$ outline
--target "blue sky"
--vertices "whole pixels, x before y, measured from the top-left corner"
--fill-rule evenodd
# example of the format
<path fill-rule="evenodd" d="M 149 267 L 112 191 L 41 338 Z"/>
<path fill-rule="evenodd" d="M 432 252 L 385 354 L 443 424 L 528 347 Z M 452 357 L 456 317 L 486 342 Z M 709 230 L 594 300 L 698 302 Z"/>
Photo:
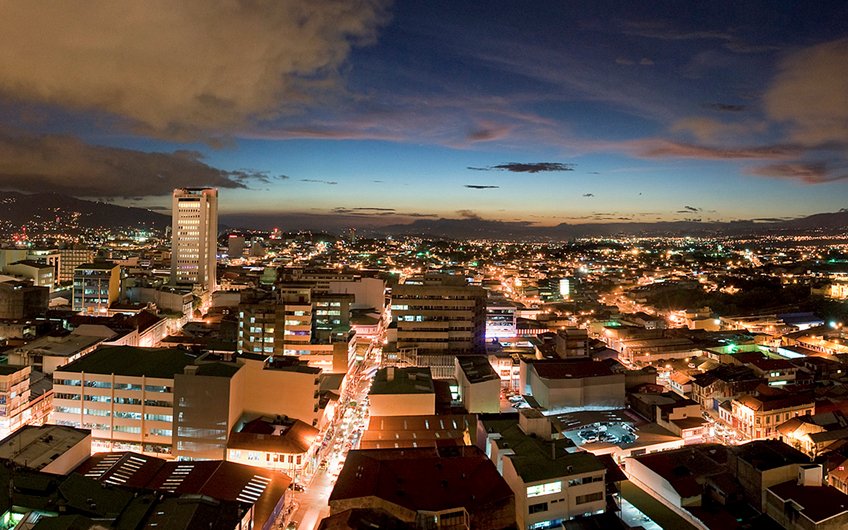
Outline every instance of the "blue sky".
<path fill-rule="evenodd" d="M 168 188 L 208 184 L 220 187 L 222 213 L 285 214 L 303 224 L 310 216 L 335 219 L 338 224 L 384 224 L 436 217 L 517 220 L 543 224 L 630 220 L 785 218 L 844 208 L 848 195 L 848 5 L 843 2 L 479 2 L 287 1 L 250 5 L 210 4 L 197 0 L 169 10 L 166 3 L 148 2 L 122 10 L 98 1 L 71 13 L 57 5 L 5 5 L 0 8 L 0 28 L 9 43 L 0 53 L 0 188 L 30 191 L 48 189 L 142 206 L 165 207 Z"/>

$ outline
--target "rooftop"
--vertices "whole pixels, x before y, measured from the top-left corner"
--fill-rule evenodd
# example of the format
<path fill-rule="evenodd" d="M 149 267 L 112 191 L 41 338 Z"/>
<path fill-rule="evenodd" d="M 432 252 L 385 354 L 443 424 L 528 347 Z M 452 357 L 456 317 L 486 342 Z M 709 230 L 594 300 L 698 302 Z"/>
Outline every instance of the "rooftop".
<path fill-rule="evenodd" d="M 90 436 L 90 431 L 70 427 L 55 425 L 44 425 L 42 426 L 25 426 L 0 441 L 0 459 L 12 461 L 17 465 L 40 471 L 55 460 L 56 456 L 64 453 Z"/>
<path fill-rule="evenodd" d="M 276 419 L 268 417 L 261 417 L 245 423 L 239 431 L 234 430 L 230 435 L 227 444 L 227 449 L 238 449 L 289 454 L 302 454 L 307 452 L 319 434 L 319 430 L 297 419 Z"/>
<path fill-rule="evenodd" d="M 77 354 L 103 341 L 103 337 L 81 335 L 72 333 L 60 336 L 51 335 L 42 337 L 34 340 L 15 349 L 18 351 L 36 351 L 42 355 L 60 356 L 69 357 Z"/>
<path fill-rule="evenodd" d="M 76 469 L 76 473 L 105 484 L 122 486 L 177 495 L 202 495 L 226 502 L 241 502 L 255 505 L 257 526 L 261 526 L 271 516 L 292 480 L 284 474 L 246 465 L 222 461 L 198 461 L 190 462 L 170 461 L 133 453 L 99 453 L 92 456 Z"/>
<path fill-rule="evenodd" d="M 637 461 L 667 481 L 681 497 L 693 497 L 702 494 L 705 477 L 726 472 L 727 448 L 719 444 L 698 444 L 679 449 L 659 452 L 633 457 Z"/>
<path fill-rule="evenodd" d="M 519 476 L 527 483 L 583 474 L 588 472 L 604 470 L 606 465 L 594 455 L 585 451 L 569 452 L 575 448 L 570 439 L 547 440 L 526 434 L 519 428 L 518 414 L 493 414 L 481 419 L 486 432 L 500 434 L 498 446 L 510 448 L 515 454 L 509 456 Z"/>
<path fill-rule="evenodd" d="M 410 367 L 404 368 L 389 367 L 378 370 L 374 377 L 371 389 L 369 395 L 394 394 L 431 394 L 435 393 L 432 376 L 429 367 Z"/>
<path fill-rule="evenodd" d="M 747 462 L 760 471 L 766 471 L 791 464 L 796 464 L 809 463 L 810 459 L 805 454 L 778 440 L 757 440 L 742 445 L 734 446 L 731 450 L 739 459 Z"/>
<path fill-rule="evenodd" d="M 470 383 L 476 383 L 494 380 L 500 380 L 499 376 L 490 363 L 486 355 L 469 355 L 465 356 L 457 356 L 456 361 Z"/>
<path fill-rule="evenodd" d="M 578 378 L 601 377 L 614 375 L 613 371 L 607 364 L 590 360 L 538 360 L 528 364 L 532 365 L 539 377 L 547 379 L 559 379 Z"/>
<path fill-rule="evenodd" d="M 118 266 L 118 265 L 112 262 L 97 262 L 93 263 L 87 263 L 77 266 L 75 270 L 111 270 Z"/>
<path fill-rule="evenodd" d="M 795 393 L 761 384 L 756 388 L 756 394 L 749 394 L 743 395 L 735 400 L 741 404 L 755 411 L 769 411 L 801 406 L 814 403 L 814 396 L 810 393 Z"/>
<path fill-rule="evenodd" d="M 804 516 L 812 521 L 817 523 L 841 514 L 848 513 L 848 496 L 835 488 L 828 486 L 806 486 L 798 485 L 795 479 L 772 486 L 768 490 L 783 501 L 791 501 L 797 505 L 797 510 Z"/>
<path fill-rule="evenodd" d="M 484 510 L 490 505 L 512 501 L 514 495 L 492 462 L 475 446 L 449 448 L 450 453 L 431 448 L 351 450 L 330 497 L 329 502 L 373 496 L 413 510 L 436 511 L 449 508 L 465 507 L 469 512 Z"/>
<path fill-rule="evenodd" d="M 360 448 L 368 449 L 414 447 L 432 447 L 449 440 L 456 440 L 461 445 L 466 444 L 469 438 L 473 440 L 477 426 L 476 415 L 464 414 L 454 415 L 383 416 L 371 416 L 367 428 L 362 434 L 360 442 Z"/>
<path fill-rule="evenodd" d="M 183 373 L 186 366 L 193 363 L 195 359 L 185 351 L 177 349 L 132 347 L 133 346 L 104 346 L 75 361 L 60 368 L 56 372 L 69 373 L 90 373 L 107 375 L 111 374 L 140 377 L 144 376 L 148 377 L 169 379 L 178 373 Z"/>

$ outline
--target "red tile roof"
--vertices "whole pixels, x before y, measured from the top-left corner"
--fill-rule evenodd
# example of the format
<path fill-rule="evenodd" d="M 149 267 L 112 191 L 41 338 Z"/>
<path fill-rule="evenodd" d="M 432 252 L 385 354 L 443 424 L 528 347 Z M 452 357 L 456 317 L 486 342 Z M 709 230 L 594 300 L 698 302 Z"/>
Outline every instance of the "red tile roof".
<path fill-rule="evenodd" d="M 239 502 L 253 505 L 255 510 L 255 520 L 260 527 L 280 506 L 291 480 L 287 475 L 251 466 L 222 461 L 169 461 L 135 453 L 98 453 L 83 463 L 74 471 L 104 483 L 136 489 L 168 492 L 176 495 L 189 494 L 205 495 L 218 500 Z"/>
<path fill-rule="evenodd" d="M 349 453 L 330 498 L 330 503 L 341 500 L 368 497 L 377 497 L 408 509 L 434 511 L 450 508 L 464 507 L 470 512 L 480 511 L 493 504 L 511 500 L 513 493 L 490 460 L 475 446 L 455 448 L 459 456 L 439 457 L 439 451 L 431 448 L 354 450 Z"/>

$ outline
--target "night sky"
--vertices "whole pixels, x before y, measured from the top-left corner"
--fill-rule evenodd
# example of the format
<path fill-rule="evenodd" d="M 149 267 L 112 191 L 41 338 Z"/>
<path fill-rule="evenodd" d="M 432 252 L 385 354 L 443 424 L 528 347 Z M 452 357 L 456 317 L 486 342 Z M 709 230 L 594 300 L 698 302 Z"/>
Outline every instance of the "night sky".
<path fill-rule="evenodd" d="M 745 2 L 401 1 L 393 4 L 369 0 L 236 2 L 5 2 L 0 5 L 0 187 L 30 192 L 50 190 L 124 204 L 166 209 L 172 187 L 210 185 L 221 187 L 221 213 L 281 213 L 292 226 L 328 219 L 337 224 L 386 224 L 441 217 L 526 221 L 543 225 L 601 221 L 776 219 L 848 208 L 848 2 Z"/>

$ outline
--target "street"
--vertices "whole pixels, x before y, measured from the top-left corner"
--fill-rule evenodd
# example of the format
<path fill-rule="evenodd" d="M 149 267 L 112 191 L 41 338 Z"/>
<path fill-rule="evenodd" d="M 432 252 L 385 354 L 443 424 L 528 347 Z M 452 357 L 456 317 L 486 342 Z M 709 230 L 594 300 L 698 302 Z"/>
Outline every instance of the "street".
<path fill-rule="evenodd" d="M 363 353 L 363 360 L 354 361 L 345 377 L 346 385 L 340 399 L 332 425 L 328 427 L 321 446 L 318 452 L 319 468 L 305 485 L 305 490 L 301 492 L 293 492 L 296 508 L 293 515 L 286 522 L 295 522 L 299 530 L 314 530 L 323 518 L 330 514 L 328 500 L 339 473 L 344 465 L 345 458 L 349 450 L 357 448 L 363 431 L 367 427 L 368 417 L 368 407 L 367 398 L 376 369 L 379 365 L 380 348 L 382 333 L 368 344 Z"/>

